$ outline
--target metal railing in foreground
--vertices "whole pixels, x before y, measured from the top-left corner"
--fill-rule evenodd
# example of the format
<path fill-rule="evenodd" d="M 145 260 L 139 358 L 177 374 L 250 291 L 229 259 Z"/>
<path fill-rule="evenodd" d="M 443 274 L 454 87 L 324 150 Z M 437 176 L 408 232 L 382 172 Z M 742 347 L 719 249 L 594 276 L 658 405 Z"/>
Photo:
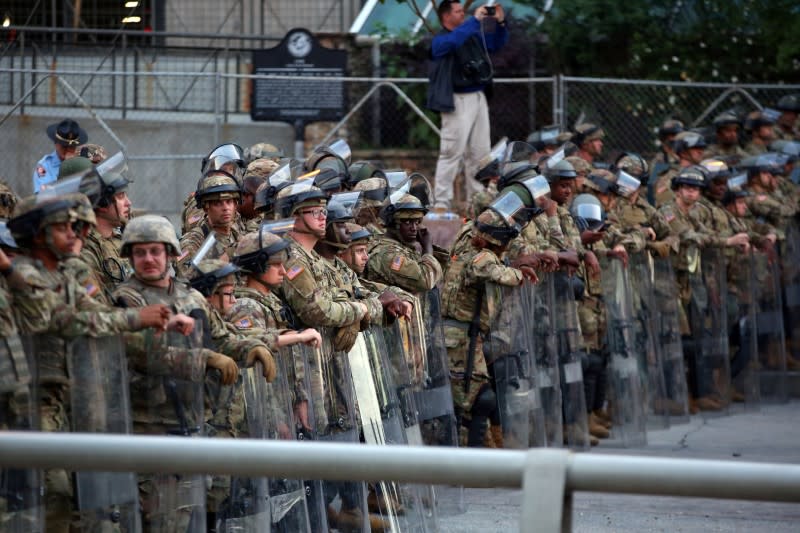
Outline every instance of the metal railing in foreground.
<path fill-rule="evenodd" d="M 524 533 L 570 531 L 573 493 L 579 491 L 787 502 L 800 503 L 800 466 L 780 464 L 574 453 L 553 449 L 532 449 L 528 451 L 493 450 L 298 442 L 139 436 L 18 432 L 0 432 L 0 467 L 64 468 L 74 471 L 82 470 L 230 474 L 244 476 L 285 476 L 295 478 L 341 480 L 391 480 L 420 483 L 463 485 L 469 487 L 503 487 L 524 489 L 519 530 Z"/>

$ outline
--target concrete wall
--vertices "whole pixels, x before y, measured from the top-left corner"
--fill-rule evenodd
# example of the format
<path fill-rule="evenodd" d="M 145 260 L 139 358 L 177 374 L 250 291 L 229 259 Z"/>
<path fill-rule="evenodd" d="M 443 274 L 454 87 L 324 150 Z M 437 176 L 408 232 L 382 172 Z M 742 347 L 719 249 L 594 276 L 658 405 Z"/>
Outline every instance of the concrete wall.
<path fill-rule="evenodd" d="M 131 187 L 130 194 L 135 208 L 142 208 L 168 216 L 177 222 L 186 195 L 195 188 L 200 171 L 202 157 L 216 146 L 213 125 L 200 123 L 121 120 L 106 120 L 107 124 L 126 146 L 129 158 L 129 174 L 135 181 Z M 32 174 L 38 160 L 55 147 L 45 133 L 47 125 L 61 121 L 64 117 L 43 117 L 26 115 L 10 117 L 0 128 L 0 157 L 4 163 L 0 166 L 0 176 L 8 182 L 21 197 L 32 193 Z M 292 154 L 294 132 L 291 126 L 281 123 L 264 123 L 224 125 L 220 128 L 220 142 L 236 142 L 245 147 L 260 142 L 270 142 L 281 148 L 288 154 Z M 118 151 L 119 146 L 97 121 L 74 112 L 71 116 L 88 132 L 90 142 L 101 144 L 111 153 Z M 136 156 L 167 156 L 165 160 L 139 160 Z M 179 159 L 174 156 L 196 154 L 197 158 Z"/>

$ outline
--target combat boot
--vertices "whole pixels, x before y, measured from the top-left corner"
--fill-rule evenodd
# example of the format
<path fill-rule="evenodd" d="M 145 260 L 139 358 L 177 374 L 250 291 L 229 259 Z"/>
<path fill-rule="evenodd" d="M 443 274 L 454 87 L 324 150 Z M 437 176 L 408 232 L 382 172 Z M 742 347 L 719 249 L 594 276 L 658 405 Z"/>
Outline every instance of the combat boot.
<path fill-rule="evenodd" d="M 358 508 L 352 508 L 350 509 L 342 509 L 338 514 L 336 521 L 336 529 L 343 533 L 355 533 L 363 530 L 364 518 L 362 511 Z M 372 521 L 370 515 L 370 526 Z M 329 506 L 329 516 L 330 514 L 330 508 Z M 383 532 L 383 529 L 378 530 Z"/>
<path fill-rule="evenodd" d="M 491 436 L 494 443 L 495 448 L 505 448 L 504 436 L 502 426 L 492 425 L 491 424 L 490 429 Z"/>
<path fill-rule="evenodd" d="M 695 402 L 696 406 L 699 410 L 706 411 L 718 411 L 722 409 L 722 404 L 715 399 L 709 396 L 705 396 L 696 399 Z"/>
<path fill-rule="evenodd" d="M 610 434 L 608 429 L 600 421 L 598 417 L 594 413 L 590 413 L 588 420 L 589 431 L 590 435 L 600 439 L 604 439 L 609 438 Z"/>
<path fill-rule="evenodd" d="M 404 514 L 405 510 L 401 503 L 397 501 L 397 500 L 394 496 L 385 494 L 381 495 L 378 495 L 374 487 L 370 486 L 369 493 L 367 499 L 368 510 L 372 513 L 382 514 L 382 509 L 388 505 L 396 514 L 400 515 Z"/>
<path fill-rule="evenodd" d="M 606 428 L 606 429 L 610 429 L 612 426 L 612 421 L 610 413 L 604 409 L 595 409 L 592 413 L 595 417 L 595 421 Z"/>

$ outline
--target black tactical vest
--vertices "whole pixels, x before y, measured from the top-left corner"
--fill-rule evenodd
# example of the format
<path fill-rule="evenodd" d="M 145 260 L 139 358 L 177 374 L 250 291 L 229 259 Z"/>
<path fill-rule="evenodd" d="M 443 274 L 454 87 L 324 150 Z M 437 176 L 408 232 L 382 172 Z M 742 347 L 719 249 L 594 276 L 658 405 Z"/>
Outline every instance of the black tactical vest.
<path fill-rule="evenodd" d="M 459 47 L 455 50 L 455 59 L 452 71 L 452 78 L 454 90 L 483 85 L 489 83 L 492 78 L 492 70 L 487 53 L 479 36 L 472 35 Z"/>

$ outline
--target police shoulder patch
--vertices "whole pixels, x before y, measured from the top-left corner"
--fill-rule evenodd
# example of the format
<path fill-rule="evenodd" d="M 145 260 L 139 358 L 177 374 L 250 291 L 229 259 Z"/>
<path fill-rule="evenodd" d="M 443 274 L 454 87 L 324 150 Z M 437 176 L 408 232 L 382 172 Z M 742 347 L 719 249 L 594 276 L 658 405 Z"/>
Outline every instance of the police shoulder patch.
<path fill-rule="evenodd" d="M 390 269 L 394 271 L 398 271 L 401 269 L 405 262 L 405 257 L 402 255 L 396 255 L 392 261 Z"/>
<path fill-rule="evenodd" d="M 286 277 L 291 281 L 295 279 L 298 276 L 304 271 L 304 267 L 300 265 L 296 265 L 292 267 L 286 272 Z"/>

